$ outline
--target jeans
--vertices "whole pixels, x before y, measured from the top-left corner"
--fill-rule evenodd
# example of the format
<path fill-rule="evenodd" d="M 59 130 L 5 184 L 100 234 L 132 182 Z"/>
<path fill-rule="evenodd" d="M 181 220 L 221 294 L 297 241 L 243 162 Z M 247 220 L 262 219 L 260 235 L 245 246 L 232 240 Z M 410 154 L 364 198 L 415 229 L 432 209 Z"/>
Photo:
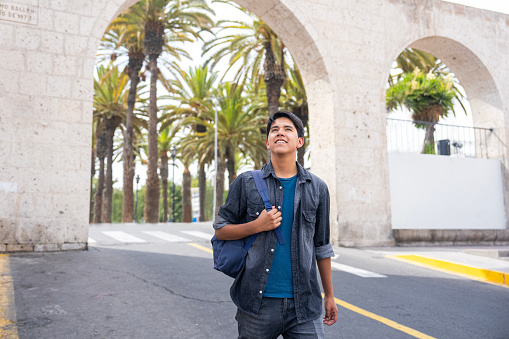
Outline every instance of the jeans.
<path fill-rule="evenodd" d="M 324 326 L 321 317 L 299 324 L 298 323 L 295 308 L 294 299 L 263 297 L 259 311 L 256 317 L 238 310 L 235 318 L 238 323 L 238 330 L 239 334 L 238 339 L 276 339 L 280 334 L 285 338 L 324 338 Z"/>

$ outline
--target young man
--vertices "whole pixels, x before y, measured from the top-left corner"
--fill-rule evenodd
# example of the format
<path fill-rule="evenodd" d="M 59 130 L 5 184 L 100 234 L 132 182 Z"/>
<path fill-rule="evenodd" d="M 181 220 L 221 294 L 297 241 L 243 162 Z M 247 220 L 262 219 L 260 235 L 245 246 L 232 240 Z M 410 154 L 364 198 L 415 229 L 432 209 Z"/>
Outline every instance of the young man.
<path fill-rule="evenodd" d="M 251 338 L 255 339 L 276 338 L 281 334 L 286 338 L 324 338 L 323 323 L 330 326 L 336 322 L 338 312 L 333 295 L 330 258 L 334 253 L 330 243 L 329 210 L 329 195 L 327 186 L 322 180 L 307 171 L 296 162 L 296 150 L 304 145 L 304 130 L 301 120 L 290 112 L 280 111 L 267 121 L 267 148 L 271 153 L 271 161 L 262 167 L 262 175 L 267 184 L 273 209 L 267 213 L 250 171 L 240 174 L 231 185 L 225 204 L 220 208 L 214 224 L 216 238 L 223 240 L 234 240 L 260 233 L 246 255 L 246 265 L 236 278 L 230 290 L 231 297 L 238 309 L 236 317 L 238 324 L 239 338 Z M 322 299 L 316 271 L 318 266 L 325 297 L 325 318 L 321 319 Z M 285 242 L 281 245 L 273 229 L 281 228 Z"/>

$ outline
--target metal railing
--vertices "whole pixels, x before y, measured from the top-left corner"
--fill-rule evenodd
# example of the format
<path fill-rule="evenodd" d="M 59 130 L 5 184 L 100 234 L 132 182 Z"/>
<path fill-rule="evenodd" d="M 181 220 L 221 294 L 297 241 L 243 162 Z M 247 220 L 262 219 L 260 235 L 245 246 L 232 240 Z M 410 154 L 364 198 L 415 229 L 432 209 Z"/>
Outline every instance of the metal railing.
<path fill-rule="evenodd" d="M 435 125 L 434 138 L 435 142 L 434 147 L 434 154 L 449 155 L 455 157 L 488 158 L 500 158 L 505 157 L 506 151 L 505 145 L 502 141 L 495 133 L 493 128 L 487 128 L 460 126 L 450 125 L 437 123 Z M 426 128 L 417 128 L 416 123 L 424 127 L 430 125 L 429 122 L 406 120 L 387 118 L 387 143 L 388 151 L 397 152 L 421 153 L 425 142 Z"/>

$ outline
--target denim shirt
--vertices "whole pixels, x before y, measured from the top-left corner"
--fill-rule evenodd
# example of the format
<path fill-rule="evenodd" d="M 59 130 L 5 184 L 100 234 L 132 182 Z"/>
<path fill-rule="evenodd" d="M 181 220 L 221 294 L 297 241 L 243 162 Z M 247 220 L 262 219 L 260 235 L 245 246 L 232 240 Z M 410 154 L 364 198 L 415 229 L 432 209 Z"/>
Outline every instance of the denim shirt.
<path fill-rule="evenodd" d="M 316 319 L 322 314 L 322 300 L 320 288 L 318 281 L 316 260 L 335 256 L 330 241 L 330 226 L 329 222 L 330 208 L 330 200 L 327 186 L 321 179 L 307 171 L 297 163 L 298 171 L 298 178 L 295 191 L 294 208 L 294 221 L 292 229 L 291 248 L 291 261 L 293 274 L 294 300 L 296 306 L 297 320 L 301 323 Z M 254 315 L 258 313 L 274 255 L 277 241 L 277 237 L 274 231 L 260 233 L 246 255 L 246 265 L 235 279 L 230 291 L 231 298 L 235 305 L 243 312 Z M 231 185 L 225 204 L 220 208 L 213 226 L 216 230 L 228 224 L 241 224 L 256 220 L 264 208 L 263 202 L 255 184 L 252 174 L 248 171 L 239 175 Z M 267 184 L 272 205 L 281 210 L 283 194 L 282 186 L 274 171 L 271 163 L 262 166 L 262 175 Z"/>

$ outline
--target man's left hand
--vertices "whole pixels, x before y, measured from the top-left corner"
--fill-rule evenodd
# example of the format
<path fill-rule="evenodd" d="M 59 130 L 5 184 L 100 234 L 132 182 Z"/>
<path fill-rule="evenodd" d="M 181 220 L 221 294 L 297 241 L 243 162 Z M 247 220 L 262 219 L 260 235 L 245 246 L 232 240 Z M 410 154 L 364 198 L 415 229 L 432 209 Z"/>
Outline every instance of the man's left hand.
<path fill-rule="evenodd" d="M 323 323 L 328 326 L 330 326 L 337 322 L 338 312 L 337 306 L 334 300 L 334 297 L 325 297 L 324 301 L 325 311 L 325 316 L 323 320 Z"/>

